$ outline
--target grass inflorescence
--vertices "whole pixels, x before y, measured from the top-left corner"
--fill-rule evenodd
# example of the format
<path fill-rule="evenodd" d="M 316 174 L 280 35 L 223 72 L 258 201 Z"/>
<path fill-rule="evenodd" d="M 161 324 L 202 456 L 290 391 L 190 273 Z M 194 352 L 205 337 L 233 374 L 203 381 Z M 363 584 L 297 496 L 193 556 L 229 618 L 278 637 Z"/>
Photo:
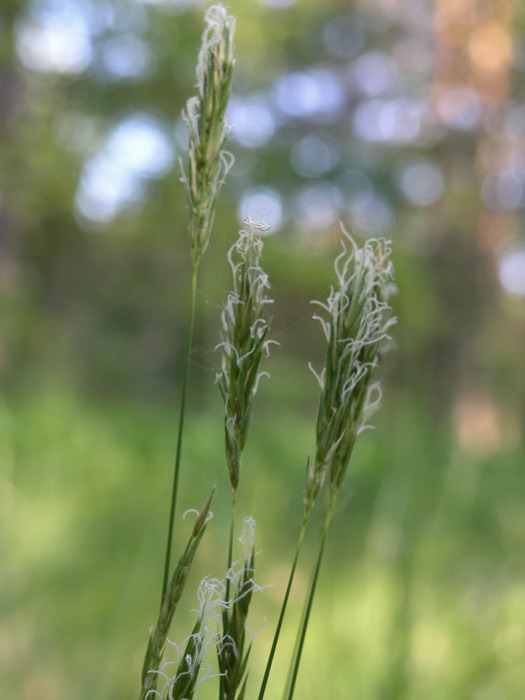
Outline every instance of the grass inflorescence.
<path fill-rule="evenodd" d="M 204 577 L 199 587 L 199 610 L 191 633 L 179 644 L 168 639 L 174 615 L 184 592 L 188 576 L 211 514 L 213 491 L 197 515 L 196 523 L 175 566 L 171 563 L 193 335 L 199 264 L 209 244 L 217 195 L 233 160 L 224 148 L 228 130 L 225 117 L 234 65 L 233 46 L 234 20 L 220 4 L 208 9 L 197 69 L 197 95 L 189 100 L 183 114 L 189 130 L 189 151 L 182 171 L 188 200 L 192 276 L 187 351 L 182 384 L 177 443 L 161 601 L 157 622 L 150 634 L 142 671 L 140 699 L 157 698 L 164 700 L 193 700 L 202 682 L 216 680 L 218 700 L 247 700 L 252 640 L 248 630 L 249 613 L 253 592 L 262 588 L 255 581 L 255 522 L 247 517 L 240 539 L 245 548 L 242 558 L 233 561 L 237 494 L 241 486 L 241 461 L 248 437 L 255 395 L 262 375 L 261 363 L 271 344 L 269 281 L 262 264 L 264 224 L 247 223 L 228 253 L 233 281 L 221 315 L 220 363 L 216 378 L 224 407 L 225 466 L 232 501 L 225 573 L 222 578 Z M 375 374 L 388 343 L 393 319 L 388 299 L 394 288 L 389 241 L 369 239 L 360 247 L 343 228 L 342 250 L 334 262 L 335 280 L 326 302 L 315 302 L 322 307 L 322 315 L 313 315 L 322 325 L 326 342 L 325 364 L 320 373 L 313 370 L 321 388 L 315 433 L 315 453 L 307 458 L 306 478 L 303 487 L 303 511 L 288 579 L 263 677 L 253 697 L 264 698 L 283 626 L 297 566 L 314 507 L 325 496 L 318 547 L 284 696 L 293 698 L 326 543 L 336 504 L 356 441 L 381 401 L 381 388 Z M 176 662 L 167 661 L 166 648 L 176 649 Z"/>
<path fill-rule="evenodd" d="M 207 10 L 205 18 L 207 26 L 203 35 L 197 66 L 197 80 L 198 94 L 189 100 L 182 114 L 189 130 L 189 148 L 187 164 L 183 169 L 183 179 L 190 208 L 190 226 L 192 265 L 197 266 L 207 248 L 214 216 L 217 194 L 233 162 L 232 156 L 225 148 L 228 130 L 225 120 L 225 114 L 229 99 L 234 65 L 234 47 L 233 40 L 235 21 L 222 5 L 214 5 Z"/>
<path fill-rule="evenodd" d="M 187 165 L 181 162 L 182 180 L 185 186 L 190 209 L 189 224 L 191 251 L 191 293 L 187 350 L 182 383 L 176 453 L 174 468 L 161 601 L 161 606 L 166 595 L 170 573 L 172 545 L 178 495 L 190 361 L 193 342 L 199 267 L 203 255 L 208 245 L 214 214 L 217 195 L 232 164 L 233 158 L 224 147 L 228 131 L 225 115 L 230 93 L 234 60 L 233 56 L 235 20 L 222 5 L 214 5 L 208 9 L 205 15 L 206 27 L 203 36 L 197 67 L 197 95 L 189 99 L 182 114 L 189 130 L 189 144 Z"/>
<path fill-rule="evenodd" d="M 328 479 L 328 493 L 320 535 L 317 556 L 295 649 L 287 697 L 292 699 L 325 547 L 336 503 L 358 435 L 368 427 L 368 420 L 380 405 L 381 389 L 379 381 L 372 382 L 374 370 L 378 367 L 382 350 L 388 346 L 390 328 L 395 322 L 388 300 L 394 290 L 390 243 L 386 241 L 370 239 L 360 248 L 343 228 L 342 251 L 335 261 L 334 268 L 336 279 L 326 303 L 317 302 L 326 313 L 327 317 L 315 316 L 322 324 L 327 343 L 325 365 L 321 373 L 314 372 L 321 388 L 316 430 L 316 457 L 308 466 L 305 493 L 305 515 L 310 512 L 318 496 L 324 480 Z"/>
<path fill-rule="evenodd" d="M 225 430 L 227 467 L 232 492 L 238 489 L 241 454 L 246 444 L 253 400 L 261 374 L 259 370 L 261 359 L 268 350 L 270 342 L 267 337 L 270 327 L 266 306 L 274 301 L 267 297 L 269 286 L 268 278 L 261 266 L 262 242 L 254 233 L 253 227 L 240 232 L 238 240 L 231 249 L 228 256 L 233 275 L 233 289 L 228 296 L 222 315 L 222 340 L 218 347 L 222 350 L 221 368 L 217 375 L 217 381 L 225 408 Z"/>

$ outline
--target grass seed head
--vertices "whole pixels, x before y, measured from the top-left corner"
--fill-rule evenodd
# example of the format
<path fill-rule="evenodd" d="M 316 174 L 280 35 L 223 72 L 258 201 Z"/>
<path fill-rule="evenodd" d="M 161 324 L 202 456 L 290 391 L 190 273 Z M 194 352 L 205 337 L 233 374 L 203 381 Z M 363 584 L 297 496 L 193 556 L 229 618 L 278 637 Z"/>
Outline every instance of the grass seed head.
<path fill-rule="evenodd" d="M 199 607 L 197 621 L 191 633 L 180 645 L 175 642 L 168 642 L 169 646 L 174 649 L 177 657 L 175 662 L 166 661 L 162 667 L 159 674 L 164 681 L 163 687 L 154 696 L 165 700 L 192 700 L 197 697 L 198 688 L 207 680 L 218 676 L 212 665 L 205 658 L 223 643 L 220 628 L 222 612 L 226 603 L 224 599 L 225 593 L 225 581 L 206 577 L 200 582 L 198 591 Z M 176 666 L 175 674 L 171 670 L 174 662 Z"/>
<path fill-rule="evenodd" d="M 229 259 L 233 275 L 233 288 L 228 297 L 222 313 L 222 341 L 218 346 L 222 351 L 221 367 L 217 375 L 217 381 L 225 407 L 225 432 L 227 463 L 231 487 L 234 492 L 238 487 L 241 454 L 246 442 L 253 401 L 261 375 L 259 367 L 262 356 L 268 352 L 270 342 L 267 338 L 270 327 L 266 306 L 273 301 L 266 296 L 269 285 L 268 278 L 260 264 L 263 245 L 251 228 L 241 231 L 237 241 L 230 251 Z"/>
<path fill-rule="evenodd" d="M 193 265 L 198 264 L 208 245 L 214 214 L 217 194 L 233 162 L 233 156 L 224 149 L 228 129 L 226 123 L 225 114 L 230 95 L 232 75 L 235 61 L 233 55 L 234 47 L 233 40 L 235 24 L 234 18 L 219 4 L 209 8 L 205 14 L 206 26 L 202 39 L 197 68 L 197 84 L 198 94 L 189 100 L 183 112 L 183 117 L 187 124 L 189 132 L 189 147 L 187 168 L 183 168 L 183 179 L 190 208 L 190 233 Z"/>
<path fill-rule="evenodd" d="M 316 460 L 308 466 L 306 501 L 311 504 L 317 496 L 324 477 L 328 472 L 331 488 L 337 490 L 341 485 L 357 435 L 365 428 L 369 417 L 379 406 L 381 394 L 378 382 L 372 383 L 373 372 L 379 363 L 381 351 L 388 345 L 390 327 L 395 323 L 389 303 L 389 298 L 393 290 L 393 266 L 390 260 L 391 247 L 389 241 L 370 239 L 360 249 L 347 232 L 343 230 L 342 251 L 335 261 L 336 284 L 332 288 L 326 304 L 318 302 L 326 313 L 315 317 L 321 322 L 327 341 L 326 363 L 322 373 L 316 375 L 321 387 L 321 392 L 316 431 Z"/>
<path fill-rule="evenodd" d="M 163 681 L 159 690 L 152 689 L 146 697 L 164 700 L 192 700 L 197 697 L 199 687 L 210 678 L 218 677 L 220 684 L 220 697 L 224 700 L 241 700 L 246 687 L 247 667 L 250 653 L 251 637 L 247 628 L 248 613 L 253 592 L 261 589 L 254 581 L 254 559 L 255 520 L 245 517 L 242 532 L 239 540 L 243 546 L 244 552 L 227 573 L 231 593 L 228 598 L 226 580 L 205 577 L 199 584 L 198 593 L 199 607 L 197 611 L 197 620 L 191 634 L 180 643 L 168 642 L 169 647 L 175 651 L 176 661 L 164 661 L 156 674 L 156 680 Z M 217 654 L 219 669 L 218 673 L 206 659 L 213 651 Z"/>
<path fill-rule="evenodd" d="M 141 700 L 151 697 L 159 697 L 156 688 L 169 631 L 174 614 L 185 588 L 188 576 L 197 550 L 211 516 L 210 507 L 215 489 L 214 487 L 209 498 L 201 510 L 197 512 L 198 516 L 195 525 L 184 550 L 178 561 L 171 578 L 169 586 L 163 600 L 158 620 L 155 629 L 151 631 L 142 671 L 142 687 Z"/>
<path fill-rule="evenodd" d="M 247 626 L 250 605 L 254 591 L 262 589 L 255 583 L 254 577 L 255 571 L 255 521 L 251 518 L 245 518 L 242 535 L 239 540 L 244 546 L 244 555 L 232 565 L 227 575 L 230 581 L 231 598 L 222 612 L 222 642 L 218 649 L 218 658 L 221 675 L 221 692 L 220 697 L 224 700 L 239 700 L 244 696 L 246 685 L 247 669 L 251 648 L 251 640 Z"/>

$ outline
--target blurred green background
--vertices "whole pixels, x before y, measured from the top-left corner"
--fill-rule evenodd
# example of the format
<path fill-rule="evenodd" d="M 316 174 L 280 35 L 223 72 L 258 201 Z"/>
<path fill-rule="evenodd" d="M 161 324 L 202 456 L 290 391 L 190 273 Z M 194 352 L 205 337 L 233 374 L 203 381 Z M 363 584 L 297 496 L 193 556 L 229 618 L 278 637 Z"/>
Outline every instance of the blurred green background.
<path fill-rule="evenodd" d="M 171 636 L 180 640 L 189 632 L 200 577 L 224 575 L 229 498 L 224 469 L 221 406 L 214 380 L 220 307 L 230 283 L 224 256 L 245 216 L 273 225 L 265 241 L 265 264 L 272 281 L 275 347 L 265 367 L 273 377 L 261 384 L 241 481 L 239 512 L 257 518 L 259 583 L 270 586 L 254 598 L 252 698 L 265 661 L 299 523 L 305 456 L 314 443 L 317 386 L 306 364 L 321 365 L 324 341 L 309 300 L 326 298 L 342 220 L 357 237 L 387 235 L 393 239 L 397 279 L 395 349 L 384 364 L 384 405 L 355 452 L 344 493 L 345 505 L 332 532 L 296 697 L 365 700 L 522 700 L 525 684 L 525 471 L 524 467 L 525 205 L 524 5 L 513 0 L 411 0 L 232 0 L 228 5 L 237 18 L 237 67 L 229 117 L 236 164 L 221 193 L 213 239 L 203 262 L 180 510 L 201 505 L 215 479 L 219 481 L 214 513 Z M 19 700 L 122 700 L 136 696 L 148 629 L 155 619 L 160 591 L 188 297 L 189 265 L 186 205 L 177 167 L 187 142 L 179 111 L 194 89 L 194 69 L 205 3 L 177 0 L 2 0 L 0 8 L 0 480 L 1 557 L 0 696 Z M 294 599 L 269 697 L 279 698 L 317 539 L 314 525 L 300 567 Z M 211 680 L 200 697 L 214 697 Z M 177 529 L 180 547 L 188 524 Z"/>

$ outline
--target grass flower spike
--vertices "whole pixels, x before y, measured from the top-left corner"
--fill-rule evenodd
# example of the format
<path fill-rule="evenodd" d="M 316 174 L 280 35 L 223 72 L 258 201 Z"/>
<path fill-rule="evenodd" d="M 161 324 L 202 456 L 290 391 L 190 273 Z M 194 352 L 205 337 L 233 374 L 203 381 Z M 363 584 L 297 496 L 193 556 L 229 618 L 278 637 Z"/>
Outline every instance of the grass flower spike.
<path fill-rule="evenodd" d="M 251 648 L 251 643 L 247 644 L 249 640 L 247 626 L 249 607 L 254 590 L 261 590 L 254 582 L 255 564 L 255 550 L 254 546 L 255 530 L 255 521 L 251 518 L 245 518 L 243 532 L 239 540 L 243 543 L 245 551 L 243 557 L 230 568 L 227 575 L 232 593 L 231 597 L 224 608 L 222 616 L 222 641 L 218 651 L 219 666 L 221 674 L 219 696 L 219 700 L 244 700 L 248 675 L 247 669 Z"/>
<path fill-rule="evenodd" d="M 204 534 L 208 522 L 211 516 L 210 507 L 213 496 L 214 490 L 198 514 L 192 532 L 185 549 L 176 566 L 166 593 L 163 597 L 163 601 L 155 629 L 151 632 L 144 661 L 142 673 L 142 691 L 140 696 L 141 700 L 145 700 L 149 697 L 155 697 L 157 683 L 170 627 L 176 609 L 186 585 L 187 578 L 200 542 Z"/>
<path fill-rule="evenodd" d="M 260 361 L 272 341 L 267 340 L 270 324 L 265 307 L 273 301 L 266 296 L 269 285 L 267 276 L 261 267 L 260 260 L 263 246 L 261 239 L 255 236 L 252 227 L 247 230 L 242 230 L 237 241 L 230 251 L 229 259 L 233 274 L 233 290 L 229 295 L 222 314 L 222 342 L 218 345 L 222 350 L 221 368 L 217 375 L 217 380 L 225 408 L 225 432 L 227 464 L 231 488 L 234 493 L 238 488 L 241 454 L 246 442 L 253 400 L 261 374 L 259 370 Z"/>
<path fill-rule="evenodd" d="M 189 130 L 189 146 L 187 170 L 181 165 L 190 210 L 189 227 L 190 231 L 192 264 L 190 314 L 186 357 L 182 382 L 176 454 L 174 468 L 162 591 L 162 599 L 166 594 L 171 568 L 171 554 L 177 502 L 183 439 L 190 360 L 193 344 L 199 264 L 208 244 L 214 215 L 216 196 L 233 161 L 232 156 L 223 149 L 227 133 L 225 114 L 230 94 L 232 74 L 234 65 L 233 50 L 234 18 L 228 14 L 222 5 L 214 5 L 207 10 L 205 17 L 206 27 L 202 38 L 197 67 L 197 82 L 198 94 L 188 100 L 183 115 Z"/>
<path fill-rule="evenodd" d="M 168 645 L 176 652 L 176 661 L 165 661 L 158 674 L 162 681 L 161 688 L 150 697 L 165 700 L 191 700 L 197 697 L 198 688 L 209 679 L 218 677 L 211 663 L 206 660 L 206 656 L 216 651 L 222 642 L 220 627 L 222 613 L 225 603 L 224 598 L 225 584 L 223 580 L 205 577 L 199 584 L 198 595 L 199 602 L 198 619 L 190 635 L 180 644 L 169 640 Z M 169 670 L 176 664 L 175 673 Z"/>
<path fill-rule="evenodd" d="M 251 518 L 245 518 L 243 532 L 239 539 L 244 546 L 244 555 L 233 564 L 224 580 L 206 577 L 200 583 L 198 591 L 199 607 L 197 620 L 191 633 L 179 644 L 168 640 L 168 645 L 175 653 L 175 661 L 164 661 L 155 675 L 160 689 L 151 689 L 145 698 L 164 700 L 192 700 L 198 697 L 199 686 L 213 678 L 219 679 L 218 700 L 243 700 L 246 687 L 251 640 L 247 627 L 248 612 L 253 593 L 262 589 L 254 582 L 254 545 L 255 521 Z M 234 593 L 231 599 L 227 599 L 225 592 L 229 583 Z M 213 660 L 208 657 L 216 653 L 219 668 L 217 669 Z"/>
<path fill-rule="evenodd" d="M 388 300 L 395 288 L 393 282 L 393 266 L 390 260 L 390 243 L 385 240 L 368 239 L 361 249 L 343 228 L 342 251 L 335 261 L 336 284 L 332 288 L 326 304 L 316 302 L 326 311 L 328 318 L 314 316 L 321 322 L 327 342 L 325 367 L 320 375 L 314 372 L 320 384 L 321 391 L 316 430 L 316 457 L 308 464 L 305 495 L 305 512 L 310 512 L 327 475 L 329 483 L 329 492 L 321 530 L 317 557 L 301 623 L 286 698 L 292 700 L 327 537 L 339 491 L 343 482 L 357 436 L 367 427 L 368 418 L 379 406 L 381 394 L 379 382 L 372 383 L 373 371 L 378 366 L 381 351 L 389 339 L 389 329 L 395 322 Z"/>
<path fill-rule="evenodd" d="M 225 436 L 226 460 L 231 492 L 231 511 L 227 566 L 229 570 L 232 564 L 237 492 L 239 482 L 241 455 L 246 443 L 252 408 L 253 398 L 257 390 L 259 379 L 263 373 L 259 372 L 260 361 L 272 341 L 267 340 L 270 324 L 265 307 L 273 301 L 266 296 L 269 285 L 267 276 L 260 264 L 263 245 L 262 240 L 254 234 L 254 229 L 266 230 L 266 226 L 250 224 L 246 230 L 241 230 L 237 241 L 230 250 L 228 255 L 233 277 L 233 289 L 228 296 L 222 315 L 222 341 L 218 346 L 222 351 L 221 368 L 217 375 L 217 381 L 225 408 Z M 229 598 L 230 588 L 228 580 L 226 592 Z"/>
<path fill-rule="evenodd" d="M 198 279 L 201 260 L 209 244 L 217 196 L 234 159 L 224 148 L 228 130 L 225 119 L 234 64 L 233 51 L 234 20 L 219 3 L 207 9 L 197 68 L 197 94 L 188 101 L 182 113 L 189 130 L 188 160 L 182 176 L 189 205 L 189 225 L 191 248 L 191 291 L 186 356 L 181 386 L 179 415 L 160 609 L 156 625 L 151 629 L 141 675 L 140 700 L 197 700 L 201 684 L 212 677 L 217 681 L 218 700 L 246 700 L 252 638 L 248 629 L 250 605 L 254 591 L 261 590 L 255 582 L 254 519 L 245 519 L 241 540 L 245 554 L 233 561 L 237 502 L 243 454 L 249 433 L 254 397 L 263 374 L 259 366 L 270 345 L 269 286 L 268 277 L 261 265 L 263 242 L 258 234 L 267 227 L 248 221 L 227 255 L 234 281 L 221 314 L 220 361 L 216 379 L 224 406 L 223 420 L 226 464 L 231 503 L 226 572 L 224 580 L 206 577 L 199 587 L 200 607 L 191 631 L 179 645 L 168 640 L 172 620 L 186 586 L 187 579 L 209 519 L 212 494 L 199 512 L 192 532 L 178 560 L 171 565 L 191 360 L 197 304 Z M 315 316 L 321 323 L 327 340 L 325 369 L 315 375 L 321 388 L 315 433 L 315 451 L 308 455 L 302 517 L 287 584 L 257 699 L 264 700 L 298 564 L 314 507 L 324 486 L 328 492 L 317 552 L 284 697 L 292 700 L 327 537 L 335 505 L 357 437 L 366 428 L 369 417 L 381 402 L 380 384 L 372 377 L 389 337 L 389 328 L 394 322 L 389 304 L 393 275 L 389 242 L 370 239 L 360 248 L 343 229 L 342 250 L 334 262 L 336 280 L 325 303 L 318 302 L 325 313 Z M 215 659 L 205 658 L 213 650 Z"/>
<path fill-rule="evenodd" d="M 328 472 L 331 488 L 338 490 L 342 484 L 357 435 L 366 427 L 366 422 L 381 400 L 379 382 L 372 383 L 373 370 L 378 364 L 381 349 L 389 338 L 388 330 L 395 323 L 388 301 L 393 289 L 393 267 L 390 259 L 390 243 L 384 240 L 370 239 L 359 249 L 349 234 L 343 231 L 342 252 L 337 258 L 334 265 L 337 281 L 326 303 L 317 302 L 327 313 L 328 319 L 315 316 L 321 323 L 326 336 L 327 346 L 325 367 L 321 375 L 316 375 L 321 387 L 316 433 L 316 461 L 309 466 L 307 480 L 307 499 L 312 500 L 316 498 L 324 477 Z"/>
<path fill-rule="evenodd" d="M 222 5 L 214 5 L 207 10 L 205 17 L 207 26 L 203 35 L 197 68 L 197 82 L 198 94 L 189 100 L 183 114 L 189 130 L 189 145 L 188 166 L 183 178 L 190 207 L 190 232 L 193 265 L 198 264 L 208 245 L 214 215 L 216 196 L 233 161 L 233 156 L 223 149 L 228 131 L 225 121 L 225 113 L 229 99 L 234 62 L 233 52 L 234 18 L 228 14 Z"/>
<path fill-rule="evenodd" d="M 299 650 L 293 670 L 292 693 L 320 566 L 337 492 L 340 488 L 357 435 L 366 427 L 366 421 L 379 403 L 380 395 L 379 383 L 371 383 L 372 372 L 378 363 L 380 349 L 388 338 L 388 330 L 393 322 L 387 300 L 394 288 L 392 283 L 393 267 L 389 259 L 390 247 L 387 241 L 369 240 L 361 250 L 343 228 L 342 251 L 335 261 L 336 285 L 332 288 L 326 305 L 317 301 L 328 314 L 328 320 L 314 315 L 322 324 L 327 340 L 326 364 L 320 376 L 312 369 L 322 388 L 316 428 L 316 458 L 308 457 L 307 464 L 303 516 L 287 585 L 258 698 L 263 700 L 265 693 L 291 591 L 300 552 L 313 508 L 328 472 L 330 483 L 330 495 L 324 522 L 318 557 L 298 645 Z"/>

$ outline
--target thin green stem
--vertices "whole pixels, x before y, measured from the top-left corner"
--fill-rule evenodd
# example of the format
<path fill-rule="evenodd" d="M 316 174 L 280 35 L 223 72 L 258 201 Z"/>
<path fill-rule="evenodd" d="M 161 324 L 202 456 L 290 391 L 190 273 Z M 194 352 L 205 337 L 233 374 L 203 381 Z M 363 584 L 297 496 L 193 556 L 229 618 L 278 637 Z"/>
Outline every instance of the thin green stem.
<path fill-rule="evenodd" d="M 228 603 L 230 599 L 230 578 L 228 574 L 232 566 L 233 558 L 233 544 L 235 525 L 236 513 L 237 491 L 232 489 L 231 507 L 230 524 L 229 537 L 228 554 L 227 569 L 226 586 L 225 599 Z"/>
<path fill-rule="evenodd" d="M 285 693 L 286 700 L 292 700 L 294 692 L 303 649 L 315 594 L 320 570 L 322 562 L 327 536 L 330 526 L 337 493 L 331 489 L 320 537 L 319 548 L 315 567 L 303 616 L 293 661 L 292 670 L 287 693 Z"/>
<path fill-rule="evenodd" d="M 287 700 L 291 700 L 293 697 L 298 672 L 311 611 L 321 565 L 327 533 L 325 529 L 323 529 L 321 537 L 319 550 L 313 577 L 310 586 L 309 594 L 298 639 L 297 649 L 295 655 L 288 693 L 286 694 Z"/>
<path fill-rule="evenodd" d="M 262 700 L 264 696 L 270 673 L 281 630 L 285 615 L 298 561 L 304 538 L 305 533 L 309 519 L 310 513 L 305 512 L 298 538 L 294 557 L 279 617 L 263 678 L 258 698 L 258 700 Z"/>
<path fill-rule="evenodd" d="M 186 408 L 187 391 L 189 378 L 191 354 L 192 354 L 195 319 L 198 270 L 198 265 L 194 264 L 192 270 L 190 312 L 187 349 L 183 374 L 176 452 L 168 528 L 168 534 L 165 561 L 162 592 L 161 605 L 164 600 L 169 584 L 173 536 L 177 502 L 184 427 Z"/>

